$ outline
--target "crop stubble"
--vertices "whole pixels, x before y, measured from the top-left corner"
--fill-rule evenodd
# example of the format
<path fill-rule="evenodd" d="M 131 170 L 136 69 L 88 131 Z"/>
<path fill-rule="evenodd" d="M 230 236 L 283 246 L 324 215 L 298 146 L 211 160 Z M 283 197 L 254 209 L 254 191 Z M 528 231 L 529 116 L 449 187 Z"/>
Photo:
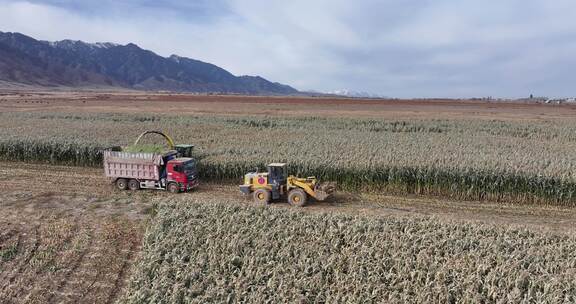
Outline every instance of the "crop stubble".
<path fill-rule="evenodd" d="M 113 303 L 121 293 L 131 265 L 139 248 L 143 229 L 141 220 L 104 210 L 108 202 L 84 196 L 58 194 L 39 190 L 35 194 L 12 190 L 4 191 L 0 204 L 0 297 L 4 303 Z"/>

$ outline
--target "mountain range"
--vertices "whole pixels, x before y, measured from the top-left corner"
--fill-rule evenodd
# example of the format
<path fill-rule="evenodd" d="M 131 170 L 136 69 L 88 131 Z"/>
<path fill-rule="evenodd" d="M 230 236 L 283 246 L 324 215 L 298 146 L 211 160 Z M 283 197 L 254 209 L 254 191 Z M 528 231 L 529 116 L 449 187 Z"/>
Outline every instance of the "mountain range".
<path fill-rule="evenodd" d="M 111 43 L 88 43 L 80 41 L 66 40 L 53 42 L 37 40 L 19 33 L 8 33 L 0 32 L 0 84 L 48 87 L 99 88 L 123 88 L 140 90 L 157 91 L 238 94 L 263 95 L 290 95 L 299 93 L 295 88 L 275 82 L 271 82 L 259 76 L 236 76 L 213 64 L 175 55 L 163 57 L 132 43 L 122 45 Z"/>

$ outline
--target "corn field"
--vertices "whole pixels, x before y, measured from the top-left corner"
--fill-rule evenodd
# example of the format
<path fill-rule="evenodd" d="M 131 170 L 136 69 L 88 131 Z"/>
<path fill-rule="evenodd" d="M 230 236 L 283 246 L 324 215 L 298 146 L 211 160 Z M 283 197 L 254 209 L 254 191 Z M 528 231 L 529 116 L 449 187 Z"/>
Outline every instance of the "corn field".
<path fill-rule="evenodd" d="M 300 117 L 296 118 L 261 117 L 192 116 L 105 114 L 29 113 L 0 113 L 0 159 L 45 162 L 86 166 L 101 166 L 102 148 L 118 145 L 130 145 L 143 130 L 164 130 L 178 142 L 195 144 L 202 179 L 210 181 L 238 181 L 243 174 L 257 166 L 261 168 L 268 162 L 288 162 L 290 173 L 302 175 L 315 175 L 324 180 L 336 181 L 345 190 L 366 190 L 434 195 L 466 200 L 487 200 L 576 206 L 576 181 L 573 174 L 576 164 L 576 121 L 511 122 L 495 121 L 424 120 L 394 121 L 371 119 Z"/>
<path fill-rule="evenodd" d="M 142 255 L 136 264 L 127 290 L 120 303 L 225 303 L 238 302 L 261 303 L 551 303 L 576 303 L 576 239 L 572 236 L 562 236 L 482 225 L 445 222 L 432 218 L 370 218 L 331 214 L 310 214 L 287 209 L 243 207 L 230 202 L 190 200 L 159 202 L 157 213 L 145 235 Z"/>

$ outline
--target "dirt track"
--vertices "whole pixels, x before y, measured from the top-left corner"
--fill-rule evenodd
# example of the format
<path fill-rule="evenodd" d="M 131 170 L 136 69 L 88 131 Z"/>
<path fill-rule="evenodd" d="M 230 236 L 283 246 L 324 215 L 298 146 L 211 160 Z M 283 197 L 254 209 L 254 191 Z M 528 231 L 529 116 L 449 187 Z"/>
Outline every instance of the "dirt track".
<path fill-rule="evenodd" d="M 570 232 L 574 231 L 576 226 L 576 209 L 550 206 L 536 206 L 514 205 L 472 201 L 468 202 L 413 196 L 409 197 L 393 196 L 382 194 L 363 194 L 339 193 L 334 197 L 325 202 L 314 202 L 302 210 L 312 212 L 341 212 L 356 215 L 436 216 L 448 220 L 459 220 L 523 226 L 530 228 Z M 20 205 L 9 205 L 10 201 L 30 198 L 53 197 L 72 198 L 85 201 L 85 207 L 92 209 L 91 213 L 100 216 L 123 216 L 133 220 L 140 220 L 146 217 L 141 215 L 150 204 L 150 200 L 161 199 L 171 194 L 160 191 L 145 190 L 134 192 L 116 190 L 103 175 L 100 168 L 69 167 L 38 164 L 14 163 L 0 163 L 0 190 L 5 193 L 3 205 L 16 208 Z M 242 196 L 235 185 L 202 184 L 195 192 L 178 194 L 178 198 L 184 199 L 189 196 L 202 197 L 218 197 L 224 200 L 242 204 L 252 204 L 249 198 Z M 46 207 L 57 209 L 68 208 L 72 211 L 78 211 L 75 205 L 70 206 L 64 202 L 57 203 L 53 200 L 47 199 L 47 205 L 40 204 L 29 209 Z M 271 206 L 277 208 L 291 208 L 286 204 L 279 202 Z"/>

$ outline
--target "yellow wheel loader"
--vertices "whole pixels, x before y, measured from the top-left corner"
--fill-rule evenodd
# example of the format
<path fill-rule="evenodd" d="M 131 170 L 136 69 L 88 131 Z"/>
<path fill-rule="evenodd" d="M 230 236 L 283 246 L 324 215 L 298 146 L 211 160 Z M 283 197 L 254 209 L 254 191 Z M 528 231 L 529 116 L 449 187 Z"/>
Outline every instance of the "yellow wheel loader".
<path fill-rule="evenodd" d="M 272 201 L 285 196 L 290 205 L 301 207 L 306 205 L 309 196 L 321 202 L 331 196 L 335 189 L 335 183 L 326 183 L 320 184 L 315 177 L 300 178 L 293 176 L 286 176 L 286 163 L 272 163 L 267 166 L 267 172 L 259 172 L 257 169 L 253 172 L 247 173 L 244 177 L 244 184 L 240 186 L 241 192 L 247 195 L 252 195 L 255 202 L 262 204 L 268 204 Z"/>

